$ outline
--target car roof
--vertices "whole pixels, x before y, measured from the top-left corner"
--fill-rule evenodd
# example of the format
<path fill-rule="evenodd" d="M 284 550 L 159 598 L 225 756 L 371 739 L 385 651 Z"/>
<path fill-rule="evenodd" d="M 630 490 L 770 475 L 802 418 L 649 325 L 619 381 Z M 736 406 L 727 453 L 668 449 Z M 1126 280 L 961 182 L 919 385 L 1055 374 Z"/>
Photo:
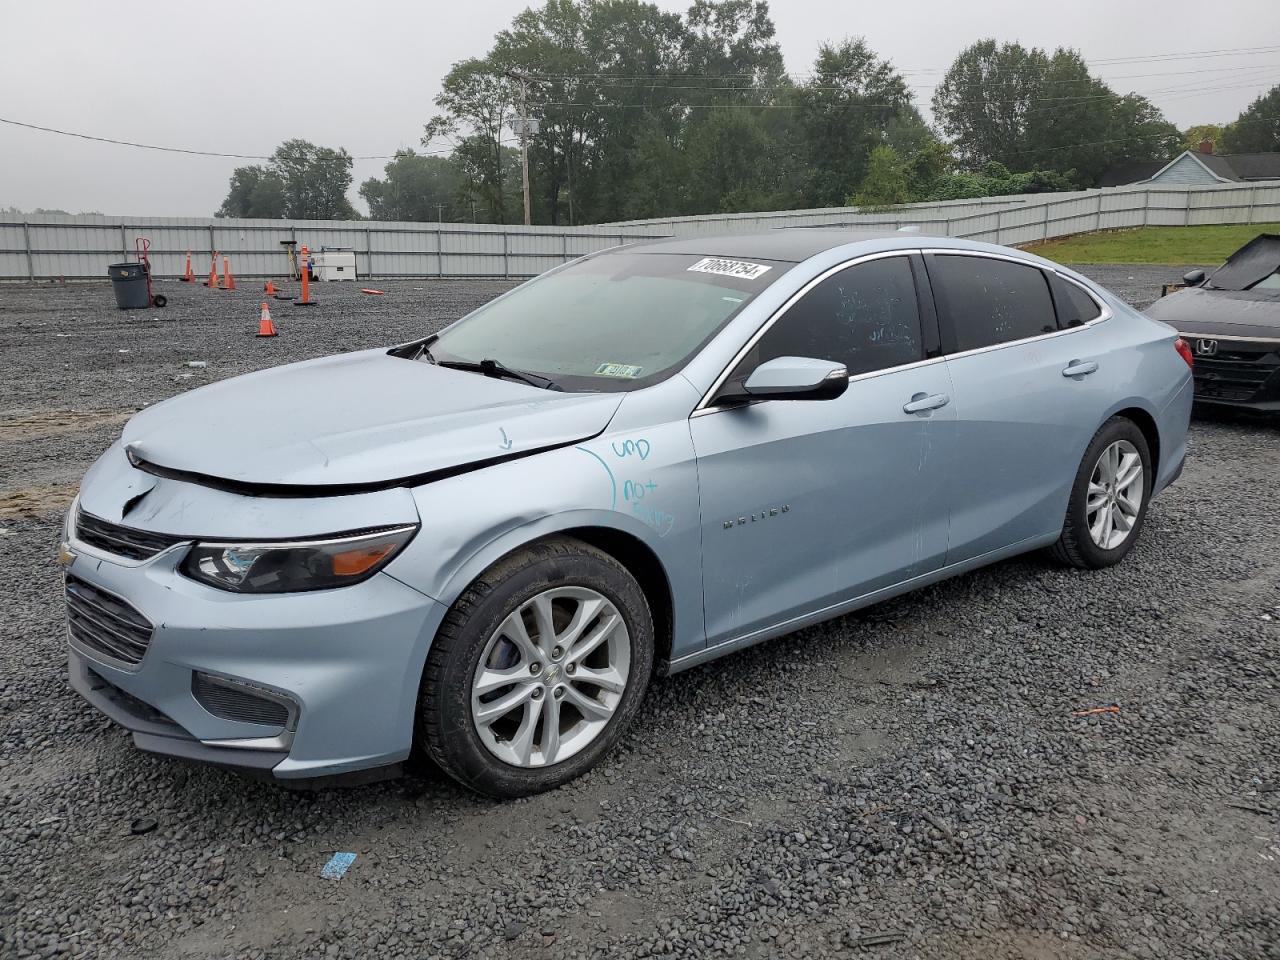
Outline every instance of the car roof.
<path fill-rule="evenodd" d="M 920 237 L 920 233 L 891 230 L 858 229 L 781 228 L 753 233 L 683 237 L 630 244 L 614 250 L 630 253 L 660 253 L 705 256 L 755 258 L 797 263 L 828 250 L 858 242 L 882 240 L 909 240 Z"/>

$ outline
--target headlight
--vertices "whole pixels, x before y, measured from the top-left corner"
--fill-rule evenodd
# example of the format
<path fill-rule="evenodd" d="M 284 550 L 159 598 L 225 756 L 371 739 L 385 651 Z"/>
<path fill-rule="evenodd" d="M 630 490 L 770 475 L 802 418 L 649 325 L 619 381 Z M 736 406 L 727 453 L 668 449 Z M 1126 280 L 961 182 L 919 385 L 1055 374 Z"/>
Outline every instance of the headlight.
<path fill-rule="evenodd" d="M 182 562 L 181 571 L 191 578 L 221 589 L 242 593 L 282 593 L 334 588 L 358 583 L 370 577 L 389 562 L 393 556 L 411 540 L 419 527 L 415 525 L 336 535 L 316 540 L 254 543 L 199 542 L 193 545 Z"/>

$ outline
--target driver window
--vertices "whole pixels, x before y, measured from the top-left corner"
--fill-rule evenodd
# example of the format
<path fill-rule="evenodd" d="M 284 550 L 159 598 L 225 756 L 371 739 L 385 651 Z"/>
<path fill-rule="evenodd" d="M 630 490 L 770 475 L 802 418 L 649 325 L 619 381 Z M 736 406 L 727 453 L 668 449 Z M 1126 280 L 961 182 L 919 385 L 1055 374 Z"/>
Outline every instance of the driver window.
<path fill-rule="evenodd" d="M 895 367 L 925 358 L 914 282 L 910 262 L 904 255 L 858 263 L 826 279 L 793 305 L 761 338 L 731 378 L 740 381 L 760 364 L 783 355 L 843 362 L 851 376 Z"/>

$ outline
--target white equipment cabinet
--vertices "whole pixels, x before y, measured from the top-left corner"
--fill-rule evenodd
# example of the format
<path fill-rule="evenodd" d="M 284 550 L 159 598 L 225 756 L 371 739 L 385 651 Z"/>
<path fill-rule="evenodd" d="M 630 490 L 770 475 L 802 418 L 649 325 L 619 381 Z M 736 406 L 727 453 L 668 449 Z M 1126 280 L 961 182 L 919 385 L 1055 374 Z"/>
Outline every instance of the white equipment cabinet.
<path fill-rule="evenodd" d="M 320 281 L 353 281 L 357 279 L 355 250 L 326 248 L 312 254 L 312 271 L 315 278 Z"/>

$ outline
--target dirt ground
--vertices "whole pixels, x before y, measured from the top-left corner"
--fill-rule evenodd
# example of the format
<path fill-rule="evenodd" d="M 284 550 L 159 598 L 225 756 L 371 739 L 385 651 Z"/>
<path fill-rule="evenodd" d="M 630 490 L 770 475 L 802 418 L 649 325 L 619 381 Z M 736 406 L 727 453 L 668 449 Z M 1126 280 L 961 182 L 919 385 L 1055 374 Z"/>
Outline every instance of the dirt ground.
<path fill-rule="evenodd" d="M 1095 574 L 1062 569 L 1038 554 L 1009 561 L 654 683 L 630 735 L 596 771 L 557 792 L 510 804 L 478 799 L 427 768 L 393 783 L 304 794 L 146 755 L 67 687 L 60 575 L 53 559 L 62 513 L 84 471 L 136 409 L 207 382 L 287 361 L 410 339 L 438 327 L 510 286 L 494 281 L 380 281 L 381 298 L 326 284 L 309 311 L 270 300 L 281 336 L 255 339 L 261 293 L 247 280 L 232 294 L 166 282 L 167 310 L 117 312 L 106 283 L 0 287 L 0 762 L 0 957 L 677 957 L 1280 958 L 1280 428 L 1263 424 L 1195 421 L 1186 474 L 1152 506 L 1142 540 L 1124 565 Z M 1185 269 L 1118 266 L 1086 270 L 1137 304 Z M 334 851 L 357 854 L 342 880 L 320 877 Z"/>

